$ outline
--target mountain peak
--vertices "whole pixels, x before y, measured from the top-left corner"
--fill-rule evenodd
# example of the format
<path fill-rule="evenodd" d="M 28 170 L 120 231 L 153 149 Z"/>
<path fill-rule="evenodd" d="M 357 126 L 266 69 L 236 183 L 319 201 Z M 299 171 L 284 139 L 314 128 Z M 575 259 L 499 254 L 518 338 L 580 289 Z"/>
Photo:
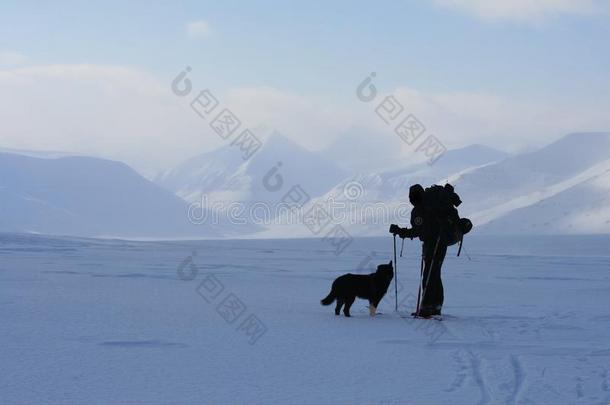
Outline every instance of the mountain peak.
<path fill-rule="evenodd" d="M 236 201 L 276 201 L 282 196 L 264 188 L 263 181 L 271 170 L 282 168 L 277 174 L 282 177 L 285 186 L 284 193 L 291 187 L 298 184 L 312 196 L 323 193 L 340 181 L 346 174 L 335 163 L 301 146 L 278 131 L 259 131 L 254 133 L 262 141 L 263 146 L 245 162 L 237 149 L 229 145 L 190 160 L 180 165 L 163 178 L 159 179 L 159 183 L 169 190 L 190 201 L 200 200 L 201 195 L 218 196 Z"/>
<path fill-rule="evenodd" d="M 438 163 L 444 166 L 451 165 L 449 166 L 462 165 L 474 166 L 499 161 L 509 156 L 506 152 L 498 150 L 488 146 L 480 144 L 473 144 L 464 147 L 447 151 Z"/>
<path fill-rule="evenodd" d="M 553 174 L 560 175 L 581 171 L 595 164 L 605 160 L 610 159 L 610 133 L 606 132 L 585 132 L 581 133 L 572 133 L 565 136 L 537 151 L 521 155 L 516 158 L 521 166 L 528 166 L 542 170 L 550 170 Z"/>
<path fill-rule="evenodd" d="M 286 149 L 290 150 L 297 149 L 306 149 L 294 141 L 277 130 L 273 130 L 267 134 L 262 135 L 260 138 L 263 144 L 262 149 L 281 150 Z"/>
<path fill-rule="evenodd" d="M 554 142 L 547 146 L 547 148 L 556 146 L 557 145 L 561 145 L 567 147 L 577 146 L 580 145 L 587 144 L 591 147 L 603 146 L 610 143 L 610 132 L 573 132 L 563 136 Z"/>

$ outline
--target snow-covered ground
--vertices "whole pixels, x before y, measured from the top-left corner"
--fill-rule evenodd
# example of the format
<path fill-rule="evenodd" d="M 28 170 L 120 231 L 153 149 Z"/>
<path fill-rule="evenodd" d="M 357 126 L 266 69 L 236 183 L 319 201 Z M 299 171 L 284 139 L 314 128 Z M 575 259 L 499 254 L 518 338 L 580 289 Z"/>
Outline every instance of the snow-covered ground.
<path fill-rule="evenodd" d="M 369 266 L 391 260 L 391 238 L 356 239 L 343 253 L 336 255 L 330 240 L 151 242 L 111 241 L 0 234 L 0 395 L 2 403 L 183 403 L 430 404 L 609 404 L 610 396 L 610 237 L 470 237 L 460 258 L 451 247 L 444 269 L 446 318 L 441 322 L 403 318 L 393 312 L 394 298 L 387 295 L 379 309 L 383 314 L 371 319 L 364 301 L 357 301 L 352 310 L 353 318 L 335 317 L 331 307 L 320 307 L 319 300 L 327 294 L 332 280 L 345 272 L 369 272 Z M 402 312 L 412 310 L 419 269 L 419 243 L 408 241 L 398 268 Z"/>

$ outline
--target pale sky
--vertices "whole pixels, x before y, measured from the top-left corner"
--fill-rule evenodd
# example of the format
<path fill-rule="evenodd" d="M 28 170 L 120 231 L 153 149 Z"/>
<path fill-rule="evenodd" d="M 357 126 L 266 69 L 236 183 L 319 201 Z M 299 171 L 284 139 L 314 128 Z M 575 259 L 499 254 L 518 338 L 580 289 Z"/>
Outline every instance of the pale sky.
<path fill-rule="evenodd" d="M 148 174 L 224 144 L 190 108 L 187 101 L 172 94 L 170 85 L 175 76 L 189 65 L 194 90 L 209 88 L 226 107 L 234 111 L 247 127 L 273 127 L 309 149 L 321 148 L 353 127 L 369 129 L 376 143 L 395 135 L 380 123 L 373 106 L 356 99 L 355 88 L 371 71 L 376 73 L 375 85 L 382 94 L 393 94 L 450 148 L 477 142 L 509 150 L 521 150 L 539 146 L 569 132 L 610 130 L 610 1 L 587 0 L 427 0 L 401 1 L 217 2 L 149 2 L 3 1 L 0 7 L 0 147 L 74 152 L 122 160 Z"/>

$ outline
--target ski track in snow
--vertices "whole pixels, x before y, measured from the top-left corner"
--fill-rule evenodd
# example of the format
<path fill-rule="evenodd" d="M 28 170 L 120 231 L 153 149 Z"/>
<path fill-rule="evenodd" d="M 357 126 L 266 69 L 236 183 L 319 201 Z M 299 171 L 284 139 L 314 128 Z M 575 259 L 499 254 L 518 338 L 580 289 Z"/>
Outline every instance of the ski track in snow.
<path fill-rule="evenodd" d="M 598 365 L 591 361 L 591 357 L 584 356 L 580 356 L 576 359 L 577 365 L 574 369 L 579 373 L 574 379 L 574 393 L 577 403 L 606 405 L 610 404 L 610 392 L 608 384 L 608 373 L 607 366 L 602 364 Z"/>
<path fill-rule="evenodd" d="M 480 405 L 484 405 L 490 402 L 491 398 L 487 384 L 485 380 L 485 373 L 483 369 L 484 363 L 480 355 L 476 354 L 472 351 L 467 351 L 468 354 L 473 378 L 479 388 L 481 397 L 478 403 Z"/>
<path fill-rule="evenodd" d="M 525 379 L 525 375 L 522 364 L 520 360 L 518 355 L 511 355 L 511 363 L 513 367 L 515 379 L 514 390 L 509 399 L 508 404 L 514 405 L 518 403 L 520 393 L 522 389 Z"/>

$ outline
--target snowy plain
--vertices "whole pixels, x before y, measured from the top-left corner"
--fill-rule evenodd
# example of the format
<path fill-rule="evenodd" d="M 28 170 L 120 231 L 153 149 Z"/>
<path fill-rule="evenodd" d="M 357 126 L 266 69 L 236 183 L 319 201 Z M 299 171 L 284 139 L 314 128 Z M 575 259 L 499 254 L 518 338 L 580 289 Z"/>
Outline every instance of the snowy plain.
<path fill-rule="evenodd" d="M 474 235 L 467 239 L 463 256 L 455 258 L 456 248 L 450 248 L 443 271 L 446 296 L 443 322 L 418 320 L 403 316 L 413 309 L 419 270 L 419 242 L 407 241 L 398 265 L 400 314 L 394 312 L 394 293 L 388 293 L 379 308 L 382 314 L 370 319 L 365 301 L 358 300 L 352 309 L 353 318 L 336 317 L 331 308 L 319 305 L 334 278 L 346 272 L 366 273 L 392 258 L 392 237 L 357 239 L 339 255 L 327 239 L 142 242 L 0 234 L 0 402 L 7 404 L 38 403 L 313 404 L 610 404 L 610 236 L 485 237 Z M 258 319 L 257 329 L 244 321 Z"/>

